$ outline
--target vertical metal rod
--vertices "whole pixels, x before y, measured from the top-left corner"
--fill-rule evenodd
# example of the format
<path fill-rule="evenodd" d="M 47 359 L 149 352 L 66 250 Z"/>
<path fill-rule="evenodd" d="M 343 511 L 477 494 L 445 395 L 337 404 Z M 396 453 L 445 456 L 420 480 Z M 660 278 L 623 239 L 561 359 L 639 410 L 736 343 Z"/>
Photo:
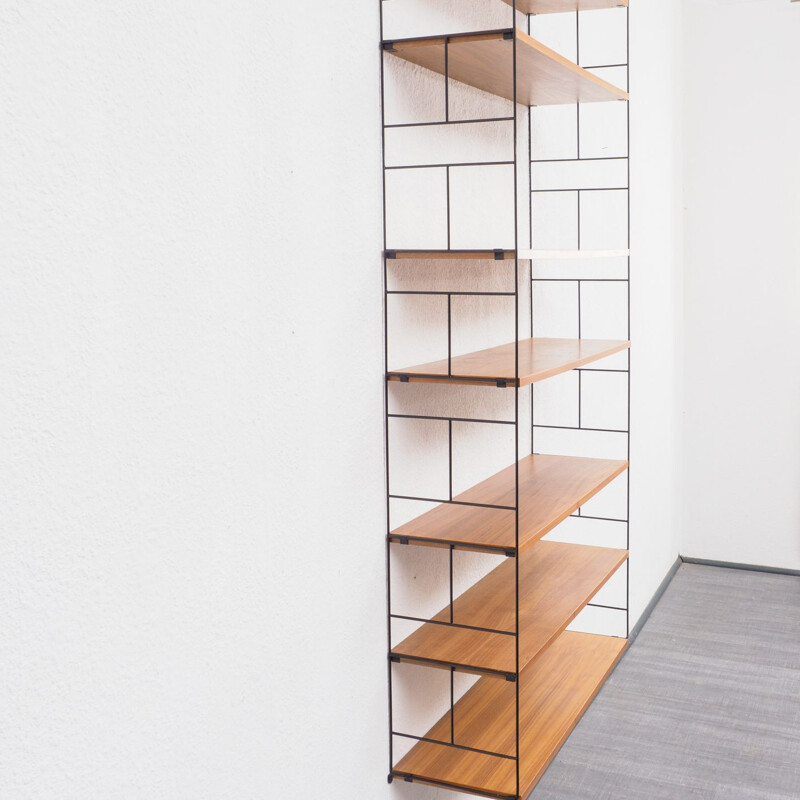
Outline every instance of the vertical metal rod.
<path fill-rule="evenodd" d="M 630 126 L 630 101 L 627 101 L 627 205 L 628 227 L 627 233 L 628 257 L 627 261 L 628 333 L 628 339 L 631 339 L 631 275 L 630 258 L 631 236 L 631 171 L 630 167 L 631 153 Z M 627 397 L 627 459 L 630 463 L 631 447 L 631 356 L 629 348 L 628 352 Z M 630 92 L 630 11 L 629 6 L 626 10 L 626 88 Z M 630 550 L 630 466 L 626 472 L 627 488 L 626 493 L 626 549 Z M 630 557 L 626 564 L 626 636 L 630 637 Z"/>
<path fill-rule="evenodd" d="M 576 102 L 576 159 L 581 160 L 581 125 L 580 102 Z M 578 189 L 576 200 L 577 230 L 577 247 L 579 251 L 582 245 L 581 226 L 581 191 Z M 582 317 L 581 296 L 582 282 L 577 280 L 577 318 L 578 338 L 582 338 Z M 578 369 L 578 428 L 582 428 L 582 371 Z M 576 63 L 580 65 L 580 12 L 576 9 Z M 575 513 L 579 518 L 582 514 L 582 509 L 580 506 Z"/>
<path fill-rule="evenodd" d="M 453 419 L 448 419 L 448 442 L 449 464 L 449 499 L 453 501 L 453 428 L 452 430 Z"/>
<path fill-rule="evenodd" d="M 449 39 L 446 36 L 444 46 L 444 71 L 445 93 L 445 121 L 449 123 Z"/>
<path fill-rule="evenodd" d="M 576 105 L 576 143 L 577 157 L 580 161 L 581 156 L 580 143 L 580 105 L 579 101 Z M 580 12 L 576 10 L 576 64 L 580 65 Z"/>
<path fill-rule="evenodd" d="M 450 705 L 451 709 L 450 718 L 450 722 L 451 744 L 455 744 L 454 717 L 454 707 L 455 703 L 454 696 L 454 677 L 455 669 L 451 666 L 450 673 Z"/>
<path fill-rule="evenodd" d="M 532 115 L 532 108 L 528 106 L 528 116 L 528 189 L 532 189 Z M 530 337 L 534 339 L 534 313 L 533 266 L 534 262 L 530 260 L 529 289 Z M 534 455 L 534 437 L 535 433 L 534 422 L 534 383 L 530 384 L 530 434 L 531 440 L 530 453 Z M 528 191 L 527 196 L 528 200 L 529 248 L 533 250 L 533 222 L 532 193 Z M 531 35 L 531 15 L 527 14 L 527 34 Z"/>
<path fill-rule="evenodd" d="M 382 217 L 383 233 L 383 277 L 384 373 L 384 432 L 386 503 L 386 528 L 387 534 L 385 550 L 386 575 L 387 631 L 387 654 L 391 651 L 392 641 L 391 568 L 391 545 L 388 537 L 391 530 L 390 513 L 389 423 L 389 383 L 385 376 L 389 372 L 388 349 L 388 267 L 385 252 L 387 248 L 386 182 L 385 111 L 385 86 L 384 63 L 385 55 L 382 46 L 379 51 L 380 55 L 381 140 L 383 213 Z M 393 765 L 393 705 L 392 662 L 387 656 L 388 686 L 388 728 L 389 750 L 389 775 L 391 776 Z M 384 40 L 383 0 L 378 0 L 379 6 L 380 41 Z"/>
<path fill-rule="evenodd" d="M 450 184 L 450 166 L 446 166 L 446 212 L 447 234 L 447 249 L 451 250 L 451 207 Z"/>
<path fill-rule="evenodd" d="M 520 396 L 519 377 L 519 231 L 518 208 L 519 204 L 518 185 L 518 144 L 517 43 L 516 29 L 517 17 L 517 0 L 512 0 L 512 27 L 514 34 L 512 41 L 513 99 L 514 109 L 513 116 L 514 176 L 513 180 L 514 202 L 514 241 L 515 263 L 514 279 L 515 301 L 514 329 L 515 351 L 515 384 L 514 389 L 515 423 L 515 560 L 515 686 L 516 796 L 520 795 L 520 675 L 519 575 L 520 554 L 519 549 L 519 518 L 520 514 L 519 497 L 519 400 Z"/>
<path fill-rule="evenodd" d="M 448 376 L 452 376 L 452 330 L 451 326 L 452 308 L 452 297 L 451 293 L 447 293 L 447 337 L 448 359 Z"/>
<path fill-rule="evenodd" d="M 454 623 L 454 547 L 452 544 L 449 549 L 449 608 L 450 624 Z"/>

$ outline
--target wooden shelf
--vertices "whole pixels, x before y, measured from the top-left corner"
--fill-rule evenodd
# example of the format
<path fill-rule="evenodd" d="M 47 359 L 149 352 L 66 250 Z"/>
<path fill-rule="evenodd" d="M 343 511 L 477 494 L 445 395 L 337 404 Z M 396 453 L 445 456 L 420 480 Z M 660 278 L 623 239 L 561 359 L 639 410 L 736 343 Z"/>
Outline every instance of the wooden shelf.
<path fill-rule="evenodd" d="M 384 49 L 405 60 L 443 75 L 445 71 L 445 42 L 448 50 L 448 74 L 453 79 L 498 96 L 514 101 L 512 73 L 513 67 L 513 36 L 517 42 L 517 102 L 532 106 L 597 102 L 628 99 L 628 93 L 585 70 L 521 31 L 510 30 L 440 37 L 384 41 Z"/>
<path fill-rule="evenodd" d="M 628 0 L 517 0 L 517 10 L 526 14 L 543 14 L 569 12 L 608 9 L 616 7 L 628 7 Z M 512 5 L 512 0 L 504 0 L 508 5 Z"/>
<path fill-rule="evenodd" d="M 538 454 L 519 460 L 519 546 L 521 552 L 552 529 L 627 469 L 627 461 Z M 392 531 L 389 538 L 393 542 L 408 542 L 419 545 L 448 546 L 513 553 L 516 547 L 516 513 L 512 510 L 443 503 Z M 513 465 L 453 498 L 459 502 L 514 506 L 516 494 L 516 469 Z"/>
<path fill-rule="evenodd" d="M 472 792 L 526 798 L 574 727 L 621 656 L 627 644 L 627 640 L 565 631 L 540 658 L 530 664 L 520 675 L 520 792 L 516 791 L 516 763 L 512 760 L 420 740 L 391 772 L 397 777 L 461 788 Z M 453 715 L 454 740 L 457 745 L 512 756 L 516 754 L 515 683 L 483 677 L 455 705 Z M 451 722 L 449 711 L 426 735 L 428 739 L 450 742 Z"/>
<path fill-rule="evenodd" d="M 521 387 L 576 368 L 624 350 L 630 346 L 629 341 L 576 339 L 535 338 L 452 357 L 448 376 L 448 361 L 445 359 L 389 372 L 386 378 L 397 381 L 406 379 L 411 382 L 464 383 L 496 385 L 499 381 L 509 386 L 517 385 Z M 519 351 L 519 381 L 515 377 L 515 352 L 518 344 Z"/>
<path fill-rule="evenodd" d="M 519 557 L 520 671 L 536 659 L 576 617 L 589 601 L 627 559 L 626 550 L 540 541 Z M 442 625 L 434 623 L 424 624 L 392 650 L 392 655 L 404 661 L 448 668 L 454 666 L 462 671 L 499 673 L 503 675 L 516 675 L 516 645 L 514 636 Z M 508 559 L 456 599 L 453 608 L 453 623 L 513 633 L 515 629 L 515 564 L 513 559 Z M 449 605 L 432 619 L 446 623 L 450 618 Z"/>

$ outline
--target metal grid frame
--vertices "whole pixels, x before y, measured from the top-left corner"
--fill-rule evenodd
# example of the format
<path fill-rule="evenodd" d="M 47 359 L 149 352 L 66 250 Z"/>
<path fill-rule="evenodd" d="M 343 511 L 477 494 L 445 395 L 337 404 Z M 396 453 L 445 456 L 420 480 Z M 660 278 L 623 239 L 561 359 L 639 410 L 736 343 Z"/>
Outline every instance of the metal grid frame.
<path fill-rule="evenodd" d="M 501 420 L 395 413 L 389 411 L 389 377 L 398 375 L 403 382 L 410 377 L 389 371 L 389 320 L 388 303 L 390 296 L 441 296 L 447 298 L 447 375 L 441 376 L 450 383 L 462 380 L 452 374 L 452 297 L 457 296 L 505 296 L 514 298 L 514 341 L 520 341 L 520 235 L 518 170 L 521 162 L 518 135 L 520 111 L 517 99 L 517 0 L 511 0 L 511 27 L 507 29 L 444 35 L 444 120 L 387 124 L 385 116 L 385 58 L 399 40 L 384 39 L 383 0 L 378 0 L 380 11 L 380 66 L 383 229 L 384 421 L 386 509 L 386 567 L 389 752 L 389 784 L 395 779 L 420 783 L 503 800 L 513 800 L 520 795 L 520 748 L 519 541 L 519 496 L 520 424 L 519 346 L 515 349 L 514 386 L 508 387 L 505 380 L 489 378 L 482 382 L 514 390 L 514 420 Z M 452 256 L 468 251 L 451 250 L 450 169 L 456 167 L 480 167 L 513 165 L 514 219 L 514 292 L 389 290 L 389 262 L 396 258 L 396 251 L 387 248 L 387 206 L 386 173 L 393 170 L 437 168 L 446 170 L 447 253 Z M 515 637 L 515 671 L 512 675 L 482 668 L 481 673 L 501 675 L 515 684 L 515 756 L 458 745 L 455 735 L 455 700 L 454 675 L 463 665 L 437 661 L 435 665 L 449 667 L 450 689 L 450 741 L 439 741 L 394 730 L 392 665 L 401 659 L 392 655 L 392 620 L 443 625 Z M 391 545 L 414 545 L 413 537 L 394 537 L 391 530 L 391 501 L 396 499 L 501 509 L 515 512 L 515 549 L 440 541 L 449 550 L 449 621 L 435 621 L 393 612 L 391 585 Z M 512 43 L 512 115 L 451 120 L 450 116 L 449 85 L 449 43 L 474 33 L 500 33 Z M 463 423 L 514 426 L 515 506 L 473 503 L 453 498 L 453 422 Z M 513 124 L 513 160 L 410 165 L 386 165 L 386 131 L 390 129 L 483 123 L 504 122 Z M 514 632 L 465 625 L 454 621 L 454 549 L 496 553 L 515 560 Z M 393 418 L 448 422 L 448 499 L 392 494 L 390 472 L 390 422 Z M 447 782 L 414 776 L 394 769 L 394 737 L 426 742 L 515 761 L 516 791 L 513 795 L 474 791 Z M 529 286 L 530 336 L 534 336 L 534 284 L 538 281 L 568 281 L 577 283 L 578 335 L 580 339 L 582 283 L 609 280 L 627 284 L 627 327 L 630 340 L 630 104 L 626 102 L 627 126 L 627 146 L 624 158 L 627 163 L 627 184 L 623 191 L 627 192 L 627 273 L 625 279 L 535 279 L 531 265 Z M 562 428 L 572 430 L 601 431 L 581 426 L 582 372 L 621 372 L 627 375 L 627 429 L 603 431 L 627 435 L 627 461 L 630 457 L 630 350 L 627 369 L 578 368 L 578 426 L 572 427 L 535 424 L 532 383 L 530 401 L 531 454 L 535 453 L 534 440 L 536 428 Z M 533 187 L 533 164 L 557 161 L 607 160 L 580 157 L 580 104 L 576 104 L 577 150 L 576 159 L 532 159 L 531 108 L 527 110 L 528 135 L 527 158 L 530 198 L 536 191 L 566 191 L 559 189 L 538 190 Z M 630 549 L 630 469 L 626 471 L 626 519 L 612 519 L 582 515 L 580 507 L 572 517 L 618 522 L 626 525 L 626 549 Z M 626 613 L 626 639 L 630 633 L 630 562 L 626 559 L 626 599 L 625 608 L 591 603 L 587 605 Z M 590 65 L 584 69 L 625 67 L 628 91 L 630 82 L 630 18 L 626 7 L 626 60 L 625 64 Z M 578 249 L 581 235 L 580 200 L 582 191 L 600 191 L 604 189 L 569 189 L 578 193 L 577 212 Z M 580 12 L 576 12 L 576 63 L 580 64 Z M 487 250 L 487 259 L 504 260 L 508 249 Z M 529 203 L 529 248 L 533 246 L 533 203 Z M 532 15 L 527 15 L 527 31 L 530 36 Z M 414 662 L 426 661 L 415 656 Z"/>

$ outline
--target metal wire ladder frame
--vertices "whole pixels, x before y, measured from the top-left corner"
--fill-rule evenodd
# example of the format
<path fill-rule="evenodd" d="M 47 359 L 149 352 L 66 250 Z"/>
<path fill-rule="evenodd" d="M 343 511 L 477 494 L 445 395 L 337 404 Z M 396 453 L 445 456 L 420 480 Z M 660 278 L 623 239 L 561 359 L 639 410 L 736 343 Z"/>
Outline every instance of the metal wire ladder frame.
<path fill-rule="evenodd" d="M 445 296 L 447 301 L 447 377 L 449 382 L 460 380 L 452 372 L 452 297 L 469 295 L 514 297 L 514 341 L 519 341 L 520 305 L 520 224 L 518 184 L 519 151 L 518 130 L 520 111 L 517 99 L 517 0 L 510 0 L 512 26 L 506 30 L 479 33 L 502 33 L 512 44 L 513 115 L 454 120 L 450 119 L 448 52 L 450 42 L 468 34 L 444 35 L 444 75 L 445 117 L 444 121 L 386 124 L 384 60 L 393 49 L 393 42 L 384 40 L 383 0 L 378 0 L 380 11 L 380 66 L 383 229 L 384 425 L 386 508 L 386 551 L 389 755 L 388 783 L 396 779 L 427 784 L 502 800 L 516 800 L 520 795 L 520 720 L 519 583 L 519 428 L 520 424 L 519 345 L 515 350 L 515 385 L 508 388 L 505 381 L 496 381 L 497 387 L 514 389 L 514 420 L 494 420 L 444 416 L 394 414 L 389 411 L 389 333 L 388 300 L 393 295 Z M 447 252 L 455 256 L 461 251 L 451 250 L 450 189 L 450 169 L 454 167 L 482 167 L 513 164 L 514 220 L 514 292 L 405 291 L 389 289 L 388 270 L 397 253 L 387 248 L 387 211 L 386 172 L 393 169 L 445 168 L 446 175 L 447 217 Z M 515 620 L 514 633 L 454 623 L 453 554 L 455 549 L 471 549 L 469 545 L 449 545 L 449 621 L 437 621 L 393 613 L 391 599 L 391 503 L 393 499 L 468 505 L 513 511 L 515 516 L 515 549 L 485 547 L 473 548 L 485 552 L 496 552 L 515 559 Z M 437 624 L 515 636 L 515 674 L 505 674 L 505 679 L 515 683 L 515 707 L 516 747 L 514 756 L 467 747 L 456 743 L 453 711 L 455 704 L 454 674 L 462 665 L 450 663 L 450 741 L 439 741 L 394 730 L 392 678 L 392 619 Z M 513 425 L 515 432 L 515 506 L 470 503 L 453 498 L 453 422 L 495 425 Z M 386 129 L 438 125 L 464 125 L 486 122 L 507 122 L 513 125 L 513 161 L 475 162 L 390 166 L 386 162 Z M 449 476 L 449 497 L 445 499 L 392 494 L 389 461 L 390 436 L 389 425 L 392 418 L 442 421 L 448 424 Z M 394 736 L 514 760 L 516 776 L 516 791 L 514 795 L 475 791 L 446 782 L 420 778 L 394 770 Z M 628 351 L 628 369 L 578 368 L 578 425 L 567 429 L 626 434 L 627 457 L 630 461 L 630 355 Z M 583 371 L 624 372 L 627 377 L 627 426 L 625 430 L 586 428 L 581 423 Z M 532 188 L 533 164 L 557 161 L 587 161 L 580 154 L 580 103 L 577 104 L 577 153 L 575 159 L 532 159 L 531 109 L 527 108 L 529 191 L 577 191 L 578 246 L 580 250 L 580 198 L 583 191 L 625 191 L 627 195 L 627 270 L 625 279 L 535 278 L 531 267 L 529 286 L 530 336 L 534 335 L 533 285 L 538 281 L 569 281 L 577 284 L 578 322 L 578 339 L 581 334 L 581 287 L 584 282 L 611 280 L 624 282 L 627 287 L 627 332 L 630 340 L 630 104 L 626 102 L 627 128 L 627 183 L 624 188 L 616 187 L 569 190 Z M 626 550 L 630 549 L 630 469 L 626 473 L 626 517 L 621 519 L 584 516 L 579 508 L 574 517 L 624 523 L 626 530 Z M 626 71 L 626 89 L 630 89 L 630 17 L 626 6 L 626 60 L 624 64 L 593 64 L 585 69 L 624 67 Z M 626 613 L 626 639 L 630 632 L 630 561 L 626 559 L 626 600 L 624 608 L 591 603 L 587 605 Z M 536 424 L 534 417 L 533 388 L 531 384 L 531 451 L 533 455 L 535 429 L 563 427 Z M 576 12 L 576 63 L 580 64 L 580 12 Z M 533 206 L 529 203 L 529 247 L 533 247 Z M 494 260 L 503 260 L 507 251 L 495 249 Z M 527 31 L 530 36 L 532 15 L 527 15 Z M 401 539 L 401 544 L 414 544 Z"/>

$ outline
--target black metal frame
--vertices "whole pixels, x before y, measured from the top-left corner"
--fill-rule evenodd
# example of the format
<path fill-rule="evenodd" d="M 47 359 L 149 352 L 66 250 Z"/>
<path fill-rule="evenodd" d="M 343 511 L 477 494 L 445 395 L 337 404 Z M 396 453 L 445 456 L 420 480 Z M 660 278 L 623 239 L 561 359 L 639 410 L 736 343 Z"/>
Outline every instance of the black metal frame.
<path fill-rule="evenodd" d="M 519 441 L 520 425 L 519 346 L 515 351 L 514 383 L 509 387 L 507 379 L 489 378 L 479 382 L 514 389 L 514 420 L 501 420 L 395 413 L 389 411 L 389 378 L 408 381 L 414 374 L 392 372 L 389 367 L 389 327 L 388 300 L 392 295 L 447 297 L 447 375 L 425 375 L 427 381 L 438 377 L 450 383 L 462 380 L 476 383 L 476 378 L 461 378 L 452 374 L 452 296 L 502 296 L 514 298 L 514 340 L 519 342 L 520 304 L 520 233 L 518 180 L 520 161 L 518 136 L 519 108 L 517 101 L 517 0 L 511 0 L 512 28 L 478 33 L 502 33 L 512 48 L 513 115 L 451 120 L 449 96 L 449 43 L 471 33 L 440 36 L 444 41 L 445 120 L 386 124 L 385 115 L 384 61 L 396 42 L 427 38 L 384 40 L 383 0 L 379 0 L 381 38 L 380 69 L 383 187 L 384 385 L 384 437 L 386 452 L 386 489 L 387 505 L 386 560 L 389 750 L 389 782 L 396 778 L 504 800 L 513 800 L 520 795 L 520 703 L 519 582 Z M 513 253 L 514 267 L 514 292 L 414 291 L 389 289 L 388 263 L 396 258 L 396 250 L 387 249 L 386 173 L 395 169 L 445 169 L 447 208 L 447 255 L 470 251 L 451 250 L 450 189 L 451 167 L 513 166 L 514 218 L 514 249 L 486 249 L 486 259 L 502 260 Z M 515 545 L 513 549 L 425 539 L 425 544 L 436 544 L 449 549 L 449 621 L 434 621 L 393 612 L 391 593 L 391 544 L 411 545 L 415 538 L 398 536 L 391 531 L 391 501 L 395 499 L 456 504 L 515 512 Z M 396 731 L 393 722 L 392 664 L 402 662 L 425 663 L 427 659 L 402 657 L 392 653 L 392 620 L 443 625 L 515 637 L 515 673 L 506 673 L 438 661 L 430 663 L 450 669 L 450 741 L 446 742 Z M 606 281 L 623 282 L 627 285 L 627 326 L 630 339 L 630 108 L 627 104 L 627 149 L 625 157 L 582 158 L 580 151 L 580 104 L 577 105 L 577 153 L 575 159 L 532 159 L 531 108 L 528 109 L 528 175 L 531 198 L 538 192 L 577 191 L 577 211 L 578 249 L 581 235 L 581 193 L 587 191 L 626 191 L 628 253 L 626 278 L 534 278 L 532 261 L 529 288 L 530 336 L 534 335 L 534 282 L 573 282 L 577 283 L 578 339 L 581 333 L 581 284 Z M 513 506 L 471 503 L 453 497 L 453 423 L 514 425 L 515 501 Z M 388 129 L 485 123 L 506 122 L 513 124 L 513 160 L 410 165 L 386 165 L 386 133 Z M 514 756 L 457 745 L 454 727 L 454 673 L 459 669 L 502 676 L 515 683 L 516 746 Z M 515 559 L 515 631 L 481 628 L 454 622 L 453 557 L 455 548 L 497 554 Z M 392 494 L 389 463 L 390 434 L 389 427 L 392 418 L 448 422 L 449 477 L 449 497 L 444 499 Z M 415 776 L 394 769 L 394 736 L 515 760 L 516 792 L 514 796 L 475 791 L 449 783 Z M 534 438 L 538 427 L 626 434 L 627 454 L 630 459 L 630 359 L 627 369 L 577 368 L 579 417 L 577 427 L 540 425 L 535 422 L 532 385 L 530 399 L 531 453 L 535 453 Z M 627 161 L 627 186 L 621 187 L 574 189 L 536 189 L 532 184 L 535 162 L 621 160 Z M 582 372 L 624 372 L 627 376 L 627 429 L 621 430 L 582 427 Z M 573 517 L 624 523 L 626 527 L 626 549 L 630 548 L 630 476 L 627 470 L 626 518 L 618 519 L 587 516 L 579 508 Z M 588 603 L 592 606 L 626 613 L 626 636 L 630 635 L 630 568 L 626 560 L 626 600 L 625 607 Z M 629 90 L 630 16 L 626 8 L 626 60 L 625 64 L 593 65 L 585 69 L 625 67 Z M 580 65 L 580 12 L 576 12 L 576 61 Z M 529 247 L 533 242 L 533 204 L 529 202 Z M 532 14 L 527 16 L 527 28 L 530 35 Z"/>

